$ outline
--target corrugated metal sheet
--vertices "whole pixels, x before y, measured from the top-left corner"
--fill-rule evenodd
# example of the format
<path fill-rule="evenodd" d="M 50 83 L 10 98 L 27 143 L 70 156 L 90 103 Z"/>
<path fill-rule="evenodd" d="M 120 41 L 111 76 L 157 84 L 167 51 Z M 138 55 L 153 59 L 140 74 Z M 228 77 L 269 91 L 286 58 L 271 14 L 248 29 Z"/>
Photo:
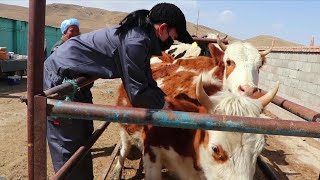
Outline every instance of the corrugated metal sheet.
<path fill-rule="evenodd" d="M 16 53 L 17 54 L 22 54 L 26 55 L 27 54 L 28 32 L 28 22 L 17 20 L 0 17 L 0 47 L 7 47 L 7 52 L 11 51 Z M 59 41 L 62 35 L 60 29 L 60 28 L 53 27 L 49 26 L 45 26 L 45 36 L 47 44 L 47 50 L 50 51 L 53 45 L 58 41 Z"/>

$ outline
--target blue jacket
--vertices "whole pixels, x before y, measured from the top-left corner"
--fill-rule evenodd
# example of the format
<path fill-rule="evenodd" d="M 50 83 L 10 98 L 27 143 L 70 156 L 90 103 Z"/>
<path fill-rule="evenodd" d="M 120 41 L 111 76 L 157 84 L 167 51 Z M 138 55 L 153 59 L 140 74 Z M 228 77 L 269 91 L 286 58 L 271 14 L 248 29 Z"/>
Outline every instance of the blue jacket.
<path fill-rule="evenodd" d="M 158 86 L 152 76 L 150 65 L 150 59 L 152 55 L 161 55 L 160 46 L 154 32 L 147 33 L 138 28 L 131 29 L 125 36 L 120 37 L 114 34 L 117 26 L 101 29 L 74 37 L 65 42 L 48 57 L 44 64 L 44 90 L 61 84 L 64 78 L 73 79 L 82 76 L 94 76 L 107 79 L 117 78 L 121 78 L 130 100 L 133 106 L 137 107 L 161 109 L 164 105 L 164 98 L 165 94 Z M 80 95 L 78 102 L 84 102 L 93 97 Z M 91 96 L 90 87 L 80 91 L 89 91 Z"/>

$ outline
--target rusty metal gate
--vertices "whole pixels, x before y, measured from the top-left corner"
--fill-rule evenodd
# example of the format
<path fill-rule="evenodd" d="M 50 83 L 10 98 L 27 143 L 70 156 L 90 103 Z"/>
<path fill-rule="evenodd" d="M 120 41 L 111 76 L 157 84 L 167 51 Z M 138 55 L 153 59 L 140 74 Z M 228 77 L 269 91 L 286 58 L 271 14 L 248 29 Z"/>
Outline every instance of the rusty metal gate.
<path fill-rule="evenodd" d="M 157 126 L 212 130 L 229 131 L 277 135 L 295 136 L 320 138 L 320 126 L 319 122 L 299 122 L 290 120 L 286 121 L 273 119 L 266 121 L 259 121 L 259 118 L 237 117 L 170 111 L 135 108 L 88 104 L 62 101 L 60 99 L 69 93 L 73 91 L 73 86 L 69 82 L 43 92 L 43 57 L 45 14 L 46 0 L 30 0 L 29 7 L 29 19 L 28 64 L 28 75 L 27 79 L 28 87 L 28 91 L 27 98 L 21 99 L 27 103 L 28 115 L 28 177 L 30 180 L 37 179 L 47 179 L 46 122 L 46 117 L 50 115 L 61 117 L 74 117 L 85 120 L 93 119 L 106 121 L 102 126 L 95 131 L 92 137 L 87 144 L 79 148 L 78 150 L 62 168 L 51 179 L 60 179 L 65 177 L 67 171 L 75 167 L 76 165 L 89 150 L 109 124 L 111 122 L 133 123 L 140 124 L 149 124 Z M 307 120 L 316 121 L 320 114 L 313 111 L 278 97 L 273 102 L 294 113 Z M 87 79 L 82 77 L 75 80 L 79 87 L 84 87 L 98 78 Z M 197 38 L 196 41 L 200 41 L 215 42 L 211 40 Z M 266 166 L 263 170 L 269 170 Z M 179 119 L 178 122 L 173 120 Z"/>

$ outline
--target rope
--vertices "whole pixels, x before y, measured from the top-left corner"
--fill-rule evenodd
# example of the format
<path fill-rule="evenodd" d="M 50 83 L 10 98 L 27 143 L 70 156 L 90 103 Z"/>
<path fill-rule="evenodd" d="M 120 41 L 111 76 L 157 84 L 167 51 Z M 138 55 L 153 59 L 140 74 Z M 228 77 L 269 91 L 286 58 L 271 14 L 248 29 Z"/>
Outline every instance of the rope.
<path fill-rule="evenodd" d="M 62 83 L 62 84 L 65 83 L 70 83 L 73 87 L 73 92 L 67 95 L 66 96 L 65 101 L 73 101 L 74 99 L 75 94 L 79 91 L 80 91 L 80 88 L 77 83 L 73 80 L 67 79 L 65 78 Z"/>

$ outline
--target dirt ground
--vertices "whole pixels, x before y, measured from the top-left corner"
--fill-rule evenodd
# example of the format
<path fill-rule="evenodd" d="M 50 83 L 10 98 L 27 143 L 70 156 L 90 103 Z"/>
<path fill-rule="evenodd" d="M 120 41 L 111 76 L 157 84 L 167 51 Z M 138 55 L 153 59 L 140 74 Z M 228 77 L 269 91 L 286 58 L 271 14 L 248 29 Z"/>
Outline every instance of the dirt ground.
<path fill-rule="evenodd" d="M 26 78 L 24 77 L 20 85 L 12 86 L 8 86 L 5 80 L 0 79 L 0 178 L 4 177 L 9 180 L 14 180 L 27 179 L 27 131 L 26 116 L 27 112 L 25 104 L 19 101 L 19 96 L 26 96 Z M 279 178 L 279 179 L 300 180 L 308 179 L 313 180 L 318 178 L 320 170 L 320 141 L 311 138 L 307 138 L 280 136 L 267 136 L 267 144 L 262 154 L 262 159 L 266 161 Z M 105 172 L 107 162 L 111 160 L 111 154 L 119 139 L 118 134 L 118 125 L 113 123 L 107 129 L 92 149 L 94 167 L 95 179 L 99 179 L 101 173 Z M 116 89 L 119 84 L 119 80 L 97 80 L 93 88 L 94 104 L 102 104 L 115 105 Z M 139 152 L 135 151 L 129 157 L 125 164 L 125 169 L 122 178 L 135 180 L 143 178 L 142 168 L 139 169 Z M 48 175 L 50 178 L 53 174 L 51 159 L 48 153 Z M 266 179 L 263 175 L 260 169 L 257 168 L 255 179 Z M 95 121 L 95 127 L 98 127 L 103 122 Z"/>

